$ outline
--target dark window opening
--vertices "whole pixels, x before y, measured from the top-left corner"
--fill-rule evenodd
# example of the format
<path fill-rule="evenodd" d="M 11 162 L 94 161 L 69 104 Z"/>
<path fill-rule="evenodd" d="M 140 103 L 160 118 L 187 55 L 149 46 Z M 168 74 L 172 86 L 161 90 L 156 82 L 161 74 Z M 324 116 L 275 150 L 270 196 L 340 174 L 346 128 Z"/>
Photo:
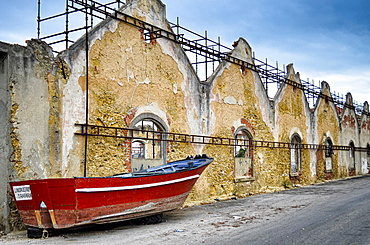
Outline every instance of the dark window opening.
<path fill-rule="evenodd" d="M 296 173 L 301 172 L 302 168 L 301 157 L 301 153 L 302 141 L 299 135 L 298 134 L 294 134 L 291 140 L 291 173 Z"/>
<path fill-rule="evenodd" d="M 350 149 L 349 152 L 349 156 L 352 158 L 354 158 L 355 154 L 355 146 L 352 140 L 349 145 Z"/>
<path fill-rule="evenodd" d="M 333 144 L 331 139 L 329 137 L 326 141 L 326 143 L 325 156 L 331 158 L 334 153 L 333 150 Z"/>

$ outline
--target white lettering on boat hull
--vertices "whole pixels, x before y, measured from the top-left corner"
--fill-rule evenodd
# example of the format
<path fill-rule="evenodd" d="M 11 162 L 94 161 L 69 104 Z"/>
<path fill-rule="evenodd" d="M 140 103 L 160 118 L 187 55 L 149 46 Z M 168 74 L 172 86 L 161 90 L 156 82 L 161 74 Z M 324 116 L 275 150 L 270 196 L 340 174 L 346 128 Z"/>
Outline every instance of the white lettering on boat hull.
<path fill-rule="evenodd" d="M 16 201 L 32 200 L 32 196 L 30 188 L 30 185 L 23 185 L 21 186 L 13 186 L 13 190 L 15 197 Z"/>

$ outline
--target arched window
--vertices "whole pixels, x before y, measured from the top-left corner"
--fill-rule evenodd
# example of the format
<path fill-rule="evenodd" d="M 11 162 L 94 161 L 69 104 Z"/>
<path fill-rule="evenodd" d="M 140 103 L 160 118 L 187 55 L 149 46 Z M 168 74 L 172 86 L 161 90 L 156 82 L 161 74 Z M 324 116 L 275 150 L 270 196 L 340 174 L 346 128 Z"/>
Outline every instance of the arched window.
<path fill-rule="evenodd" d="M 132 147 L 138 147 L 141 142 L 142 146 L 140 147 L 146 150 L 145 155 L 144 153 L 145 158 L 158 159 L 162 158 L 163 154 L 163 142 L 156 140 L 150 140 L 146 138 L 155 138 L 155 139 L 160 137 L 160 133 L 154 133 L 164 131 L 160 123 L 150 118 L 146 118 L 139 121 L 134 125 L 134 129 L 138 130 L 133 133 L 134 138 L 143 138 L 143 140 L 138 141 L 134 139 Z M 137 153 L 132 150 L 132 155 Z"/>
<path fill-rule="evenodd" d="M 291 174 L 295 175 L 302 171 L 301 155 L 301 151 L 302 141 L 299 135 L 298 134 L 294 134 L 291 139 Z"/>
<path fill-rule="evenodd" d="M 334 153 L 333 150 L 333 143 L 331 139 L 329 138 L 327 138 L 325 144 L 325 169 L 328 173 L 328 171 L 332 171 L 332 157 Z"/>
<path fill-rule="evenodd" d="M 252 136 L 252 135 L 245 129 L 241 129 L 237 131 L 235 135 L 236 142 L 235 151 L 235 157 L 251 157 Z"/>
<path fill-rule="evenodd" d="M 330 157 L 331 158 L 333 154 L 333 144 L 331 139 L 329 138 L 327 138 L 326 143 L 325 155 L 326 157 Z"/>
<path fill-rule="evenodd" d="M 350 175 L 354 175 L 356 171 L 355 156 L 355 145 L 353 141 L 350 141 L 349 146 L 349 167 Z"/>
<path fill-rule="evenodd" d="M 131 142 L 131 165 L 132 171 L 136 171 L 146 169 L 152 167 L 161 165 L 166 163 L 166 142 L 161 140 L 164 136 L 160 133 L 167 131 L 166 127 L 162 120 L 158 116 L 151 114 L 147 113 L 140 116 L 133 120 L 130 128 L 134 129 L 132 136 L 133 138 Z"/>
<path fill-rule="evenodd" d="M 239 180 L 244 180 L 249 181 L 247 180 L 253 177 L 253 139 L 252 135 L 247 128 L 241 126 L 235 133 L 235 146 L 234 150 L 235 162 L 234 177 Z"/>
<path fill-rule="evenodd" d="M 349 148 L 350 146 L 349 150 L 350 148 L 349 152 L 349 156 L 350 158 L 354 158 L 355 156 L 355 146 L 353 141 L 350 141 Z"/>

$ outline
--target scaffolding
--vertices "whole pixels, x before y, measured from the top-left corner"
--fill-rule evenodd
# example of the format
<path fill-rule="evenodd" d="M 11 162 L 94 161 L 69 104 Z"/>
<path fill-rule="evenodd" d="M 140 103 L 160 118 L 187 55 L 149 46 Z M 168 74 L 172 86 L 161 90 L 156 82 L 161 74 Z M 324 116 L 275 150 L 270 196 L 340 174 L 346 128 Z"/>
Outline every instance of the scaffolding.
<path fill-rule="evenodd" d="M 301 149 L 316 150 L 327 150 L 328 146 L 324 144 L 312 144 L 280 142 L 267 141 L 244 139 L 221 137 L 217 137 L 202 135 L 195 135 L 148 130 L 129 128 L 114 127 L 94 125 L 76 124 L 76 126 L 80 127 L 80 131 L 76 133 L 78 135 L 100 137 L 108 137 L 128 139 L 142 139 L 156 141 L 160 141 L 191 144 L 211 145 L 228 146 L 240 146 L 256 148 L 266 148 L 273 149 L 277 148 L 286 149 L 292 149 L 293 147 Z M 354 147 L 349 146 L 333 145 L 329 149 L 340 151 L 348 151 Z M 367 152 L 368 148 L 355 147 L 355 151 Z M 134 135 L 141 134 L 141 138 Z"/>
<path fill-rule="evenodd" d="M 187 54 L 193 65 L 195 70 L 199 77 L 205 80 L 215 71 L 220 62 L 225 61 L 233 63 L 254 71 L 258 73 L 265 88 L 265 90 L 270 99 L 274 96 L 276 92 L 283 83 L 291 85 L 304 91 L 306 95 L 310 107 L 314 108 L 319 97 L 331 101 L 340 109 L 347 107 L 355 110 L 358 116 L 365 113 L 361 104 L 354 102 L 353 106 L 346 104 L 345 96 L 332 91 L 331 96 L 322 95 L 320 86 L 315 85 L 313 79 L 312 82 L 302 80 L 298 83 L 287 78 L 286 69 L 283 64 L 283 69 L 279 69 L 278 62 L 274 65 L 268 64 L 267 59 L 263 61 L 253 57 L 254 65 L 245 61 L 231 56 L 230 53 L 233 49 L 221 44 L 221 37 L 216 41 L 209 39 L 207 31 L 202 35 L 180 26 L 178 17 L 176 23 L 169 22 L 173 31 L 165 30 L 123 13 L 120 9 L 125 3 L 119 0 L 103 4 L 93 0 L 66 0 L 65 8 L 65 12 L 54 15 L 49 17 L 41 18 L 41 0 L 38 0 L 38 25 L 37 29 L 38 39 L 45 41 L 50 45 L 65 43 L 64 49 L 68 49 L 74 41 L 71 37 L 72 34 L 77 33 L 86 32 L 94 26 L 94 19 L 103 20 L 109 17 L 125 22 L 143 30 L 144 36 L 147 41 L 160 38 L 165 38 L 180 44 L 183 49 Z M 41 24 L 47 21 L 64 17 L 65 27 L 63 31 L 44 36 L 41 36 Z M 72 15 L 78 14 L 85 19 L 85 24 L 79 27 L 71 28 L 70 20 Z M 272 84 L 274 86 L 271 90 Z"/>

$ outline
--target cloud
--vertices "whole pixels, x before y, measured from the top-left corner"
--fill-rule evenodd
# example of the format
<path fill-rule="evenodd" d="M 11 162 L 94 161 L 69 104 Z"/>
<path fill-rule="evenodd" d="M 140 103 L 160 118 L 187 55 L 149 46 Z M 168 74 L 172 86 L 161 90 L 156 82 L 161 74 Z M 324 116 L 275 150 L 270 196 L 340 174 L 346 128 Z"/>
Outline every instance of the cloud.
<path fill-rule="evenodd" d="M 25 45 L 25 41 L 30 39 L 30 33 L 18 33 L 7 31 L 1 31 L 0 29 L 0 32 L 1 42 L 5 42 L 15 44 Z"/>
<path fill-rule="evenodd" d="M 349 70 L 344 70 L 340 73 L 329 73 L 321 72 L 317 74 L 330 84 L 331 90 L 332 92 L 336 91 L 344 95 L 348 92 L 351 92 L 353 99 L 361 104 L 365 101 L 370 101 L 370 88 L 369 83 L 370 71 L 366 71 L 355 69 L 347 69 Z"/>

